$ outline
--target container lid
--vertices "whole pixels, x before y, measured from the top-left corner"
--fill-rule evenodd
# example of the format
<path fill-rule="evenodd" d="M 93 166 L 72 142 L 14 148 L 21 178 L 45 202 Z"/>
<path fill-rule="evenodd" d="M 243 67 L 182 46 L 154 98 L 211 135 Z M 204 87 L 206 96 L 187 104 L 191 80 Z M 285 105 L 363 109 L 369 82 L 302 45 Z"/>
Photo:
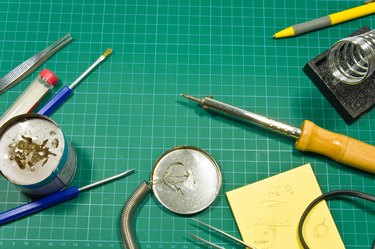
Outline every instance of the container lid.
<path fill-rule="evenodd" d="M 163 206 L 172 211 L 179 214 L 191 214 L 199 212 L 208 207 L 214 201 L 220 190 L 222 178 L 219 167 L 215 160 L 206 152 L 198 148 L 191 146 L 180 146 L 172 149 L 163 154 L 157 161 L 153 169 L 151 177 L 153 192 L 156 197 Z"/>

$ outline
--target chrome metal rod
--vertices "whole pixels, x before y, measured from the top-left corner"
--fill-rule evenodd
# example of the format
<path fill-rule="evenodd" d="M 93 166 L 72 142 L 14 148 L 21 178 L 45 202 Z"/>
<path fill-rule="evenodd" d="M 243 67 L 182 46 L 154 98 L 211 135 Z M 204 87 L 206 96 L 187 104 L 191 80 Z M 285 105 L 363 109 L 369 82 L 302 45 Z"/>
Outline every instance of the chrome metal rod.
<path fill-rule="evenodd" d="M 225 248 L 215 244 L 209 241 L 199 237 L 193 234 L 189 233 L 188 233 L 190 236 L 201 242 L 211 246 L 218 249 L 225 249 Z"/>
<path fill-rule="evenodd" d="M 104 60 L 112 53 L 112 49 L 110 48 L 108 48 L 91 66 L 75 80 L 69 87 L 71 89 L 72 89 L 84 78 L 94 69 L 95 69 L 97 65 L 98 65 Z"/>
<path fill-rule="evenodd" d="M 193 218 L 193 220 L 197 222 L 202 225 L 214 230 L 215 231 L 240 244 L 247 247 L 252 249 L 256 249 L 255 247 L 233 236 L 215 227 L 203 222 Z"/>
<path fill-rule="evenodd" d="M 88 185 L 82 187 L 78 189 L 80 193 L 81 192 L 86 191 L 86 190 L 91 189 L 98 186 L 117 179 L 121 178 L 130 174 L 134 172 L 135 170 L 136 169 L 131 169 L 124 172 L 108 178 L 98 181 Z"/>
<path fill-rule="evenodd" d="M 236 117 L 246 121 L 257 125 L 274 131 L 279 133 L 293 138 L 298 139 L 301 134 L 301 129 L 284 123 L 280 122 L 274 120 L 240 108 L 215 100 L 210 97 L 204 97 L 200 99 L 186 94 L 181 94 L 181 96 L 198 103 L 206 110 L 212 109 L 218 112 L 223 113 L 227 115 Z"/>

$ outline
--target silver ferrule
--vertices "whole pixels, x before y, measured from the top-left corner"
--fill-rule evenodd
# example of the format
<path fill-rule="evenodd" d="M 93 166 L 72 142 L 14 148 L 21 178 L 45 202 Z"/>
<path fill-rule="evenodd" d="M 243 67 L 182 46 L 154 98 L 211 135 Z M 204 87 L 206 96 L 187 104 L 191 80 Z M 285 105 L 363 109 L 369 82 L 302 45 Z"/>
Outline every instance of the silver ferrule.
<path fill-rule="evenodd" d="M 207 110 L 210 109 L 232 116 L 236 117 L 249 122 L 265 128 L 270 129 L 276 132 L 293 138 L 298 139 L 301 134 L 301 130 L 299 128 L 288 125 L 260 115 L 256 114 L 234 106 L 215 100 L 210 97 L 203 97 L 199 102 L 203 108 Z"/>

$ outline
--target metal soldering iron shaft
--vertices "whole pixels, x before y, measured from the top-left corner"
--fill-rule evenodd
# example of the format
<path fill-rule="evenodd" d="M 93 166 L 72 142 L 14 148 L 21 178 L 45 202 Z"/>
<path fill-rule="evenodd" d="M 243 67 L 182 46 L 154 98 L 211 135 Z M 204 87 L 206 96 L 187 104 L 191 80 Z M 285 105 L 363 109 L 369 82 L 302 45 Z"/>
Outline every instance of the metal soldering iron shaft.
<path fill-rule="evenodd" d="M 186 94 L 181 94 L 181 96 L 198 103 L 206 110 L 212 109 L 218 112 L 233 116 L 249 122 L 257 125 L 274 131 L 287 136 L 297 139 L 301 134 L 301 129 L 293 126 L 288 125 L 260 115 L 256 114 L 234 106 L 215 100 L 210 97 L 204 97 L 200 99 Z"/>
<path fill-rule="evenodd" d="M 375 174 L 375 146 L 363 142 L 350 137 L 327 130 L 320 127 L 308 120 L 304 120 L 300 129 L 268 118 L 227 104 L 213 99 L 209 97 L 205 97 L 201 99 L 184 94 L 180 94 L 184 97 L 188 99 L 199 103 L 205 109 L 212 109 L 218 112 L 233 116 L 288 136 L 296 139 L 295 148 L 301 151 L 309 151 L 324 155 L 340 163 L 350 166 Z"/>

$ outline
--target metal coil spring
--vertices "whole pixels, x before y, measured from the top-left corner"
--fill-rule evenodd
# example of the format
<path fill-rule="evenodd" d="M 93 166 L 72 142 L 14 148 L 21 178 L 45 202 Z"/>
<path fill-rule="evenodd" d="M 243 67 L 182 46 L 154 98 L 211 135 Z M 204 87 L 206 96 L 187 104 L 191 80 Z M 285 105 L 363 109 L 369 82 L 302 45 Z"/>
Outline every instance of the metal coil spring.
<path fill-rule="evenodd" d="M 136 249 L 138 248 L 136 240 L 134 234 L 132 230 L 132 220 L 136 209 L 139 204 L 146 196 L 150 192 L 151 188 L 151 184 L 147 182 L 142 182 L 138 187 L 128 199 L 125 204 L 121 213 L 120 226 L 121 233 L 124 244 L 124 249 Z"/>
<path fill-rule="evenodd" d="M 353 85 L 361 83 L 371 76 L 375 69 L 375 30 L 373 30 L 363 34 L 352 37 L 345 38 L 335 43 L 331 48 L 328 54 L 327 63 L 330 70 L 335 79 L 334 84 L 343 83 Z"/>

